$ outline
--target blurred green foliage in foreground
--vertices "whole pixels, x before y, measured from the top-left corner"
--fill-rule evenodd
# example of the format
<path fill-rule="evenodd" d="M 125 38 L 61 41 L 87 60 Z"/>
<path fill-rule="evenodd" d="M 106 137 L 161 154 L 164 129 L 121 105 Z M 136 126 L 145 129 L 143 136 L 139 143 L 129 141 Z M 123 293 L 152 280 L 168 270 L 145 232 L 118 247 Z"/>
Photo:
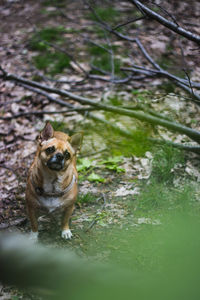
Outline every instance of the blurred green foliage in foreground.
<path fill-rule="evenodd" d="M 105 265 L 98 263 L 80 259 L 68 251 L 48 249 L 40 245 L 32 245 L 28 239 L 17 235 L 8 236 L 10 235 L 0 236 L 0 262 L 1 268 L 0 279 L 3 283 L 16 285 L 18 287 L 29 289 L 35 293 L 41 295 L 43 299 L 115 299 L 147 299 L 152 300 L 159 299 L 198 299 L 200 292 L 200 287 L 199 283 L 200 273 L 200 225 L 199 218 L 192 216 L 186 212 L 181 214 L 177 212 L 167 216 L 167 221 L 159 226 L 151 226 L 146 232 L 146 236 L 141 235 L 141 239 L 137 239 L 131 238 L 130 232 L 120 230 L 118 235 L 119 241 L 126 240 L 124 244 L 124 255 L 131 255 L 132 251 L 126 250 L 134 248 L 138 251 L 138 258 L 140 251 L 144 263 L 142 268 L 126 268 L 121 265 L 115 265 L 108 263 Z M 121 253 L 123 262 L 123 250 Z M 132 259 L 135 259 L 134 254 Z M 135 245 L 136 240 L 138 244 Z"/>

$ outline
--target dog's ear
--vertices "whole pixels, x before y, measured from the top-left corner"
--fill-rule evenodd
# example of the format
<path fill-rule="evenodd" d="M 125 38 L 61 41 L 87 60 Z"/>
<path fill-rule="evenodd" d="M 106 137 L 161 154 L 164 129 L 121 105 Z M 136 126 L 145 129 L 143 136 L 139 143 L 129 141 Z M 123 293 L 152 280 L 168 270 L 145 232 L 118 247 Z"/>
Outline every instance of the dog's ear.
<path fill-rule="evenodd" d="M 38 140 L 41 144 L 44 141 L 48 140 L 53 137 L 54 133 L 54 131 L 52 125 L 48 122 L 47 122 L 44 128 L 40 133 L 39 138 L 38 136 Z"/>
<path fill-rule="evenodd" d="M 75 151 L 76 153 L 79 149 L 80 150 L 83 138 L 83 133 L 81 132 L 79 133 L 77 133 L 71 136 L 70 143 Z"/>

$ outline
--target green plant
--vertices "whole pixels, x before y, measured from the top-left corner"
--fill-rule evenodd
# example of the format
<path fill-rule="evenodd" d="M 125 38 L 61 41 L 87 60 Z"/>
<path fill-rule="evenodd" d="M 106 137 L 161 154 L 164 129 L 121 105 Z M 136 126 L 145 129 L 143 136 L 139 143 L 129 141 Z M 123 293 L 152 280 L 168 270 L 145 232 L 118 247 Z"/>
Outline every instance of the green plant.
<path fill-rule="evenodd" d="M 66 30 L 64 27 L 60 26 L 56 27 L 48 27 L 44 28 L 33 34 L 33 35 L 29 42 L 29 48 L 30 46 L 31 50 L 38 51 L 43 51 L 49 49 L 49 45 L 45 44 L 45 42 L 59 42 L 63 41 L 63 39 L 62 34 L 66 32 Z"/>
<path fill-rule="evenodd" d="M 78 159 L 77 168 L 78 172 L 85 171 L 92 167 L 92 160 L 91 160 L 87 158 L 81 158 L 83 159 Z"/>
<path fill-rule="evenodd" d="M 165 146 L 160 148 L 155 152 L 153 161 L 152 170 L 152 176 L 156 181 L 161 182 L 167 183 L 172 182 L 175 175 L 173 171 L 174 166 L 178 163 L 181 164 L 184 162 L 184 158 L 183 154 L 180 150 L 170 146 Z"/>
<path fill-rule="evenodd" d="M 162 183 L 158 183 L 157 181 L 154 181 L 150 184 L 145 186 L 145 187 L 138 197 L 137 202 L 138 204 L 137 211 L 142 212 L 142 216 L 146 212 L 150 213 L 150 215 L 158 210 L 166 213 L 167 211 L 176 210 L 178 211 L 183 210 L 187 210 L 188 207 L 193 205 L 195 201 L 195 196 L 192 187 L 187 183 L 183 186 L 178 188 L 166 186 L 166 185 Z"/>
<path fill-rule="evenodd" d="M 109 97 L 109 100 L 111 104 L 115 106 L 119 106 L 122 105 L 122 100 L 116 96 L 112 97 Z"/>
<path fill-rule="evenodd" d="M 118 172 L 116 173 L 125 172 L 125 169 L 120 167 L 119 166 L 118 164 L 123 162 L 123 158 L 119 156 L 113 156 L 115 157 L 111 157 L 106 160 L 105 160 L 100 163 L 106 166 L 104 167 L 110 170 L 111 170 Z"/>
<path fill-rule="evenodd" d="M 95 201 L 95 197 L 94 195 L 90 193 L 85 193 L 87 194 L 79 194 L 77 202 L 82 204 L 91 203 Z"/>
<path fill-rule="evenodd" d="M 87 179 L 92 182 L 101 182 L 101 183 L 105 182 L 105 179 L 100 176 L 97 174 L 93 172 L 88 176 L 88 178 Z"/>
<path fill-rule="evenodd" d="M 52 75 L 54 75 L 58 73 L 60 73 L 66 68 L 70 66 L 70 61 L 69 57 L 66 54 L 56 51 L 52 53 L 50 52 L 48 52 L 44 54 L 35 56 L 33 57 L 33 61 L 35 65 L 38 69 L 43 70 Z"/>
<path fill-rule="evenodd" d="M 51 75 L 56 75 L 54 74 L 61 73 L 66 67 L 67 69 L 70 65 L 70 59 L 65 53 L 52 49 L 50 45 L 47 43 L 57 43 L 62 44 L 64 41 L 63 35 L 66 31 L 65 27 L 59 26 L 57 27 L 48 27 L 44 28 L 37 32 L 33 35 L 29 42 L 29 47 L 34 51 L 39 51 L 40 53 L 32 58 L 33 62 L 35 65 L 39 70 L 43 70 Z"/>

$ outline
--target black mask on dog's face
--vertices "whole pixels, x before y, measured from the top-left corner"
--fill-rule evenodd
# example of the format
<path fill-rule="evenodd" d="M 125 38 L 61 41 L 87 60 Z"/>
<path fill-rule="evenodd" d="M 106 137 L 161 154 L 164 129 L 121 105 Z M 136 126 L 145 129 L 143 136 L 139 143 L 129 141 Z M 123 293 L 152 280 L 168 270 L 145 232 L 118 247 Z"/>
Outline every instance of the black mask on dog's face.
<path fill-rule="evenodd" d="M 52 147 L 48 147 L 45 151 L 47 156 L 50 155 L 52 156 L 48 159 L 47 164 L 47 166 L 52 170 L 56 170 L 58 171 L 63 169 L 65 164 L 65 161 L 69 160 L 71 156 L 67 149 L 63 153 L 61 152 L 56 152 L 55 146 L 50 146 Z M 51 155 L 52 153 L 54 155 Z"/>
<path fill-rule="evenodd" d="M 47 166 L 52 170 L 56 170 L 58 171 L 63 169 L 64 165 L 64 155 L 60 152 L 58 152 L 52 156 L 47 162 Z"/>

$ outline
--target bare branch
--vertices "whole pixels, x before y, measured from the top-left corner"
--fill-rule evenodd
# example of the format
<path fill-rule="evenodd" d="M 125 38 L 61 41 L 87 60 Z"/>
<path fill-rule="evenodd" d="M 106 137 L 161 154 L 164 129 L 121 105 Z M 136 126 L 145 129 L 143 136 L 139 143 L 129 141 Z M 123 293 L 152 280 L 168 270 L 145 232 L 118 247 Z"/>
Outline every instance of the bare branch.
<path fill-rule="evenodd" d="M 132 19 L 120 24 L 116 25 L 112 30 L 116 30 L 131 23 L 138 22 L 136 21 L 142 20 L 146 18 L 145 16 L 140 16 L 140 17 Z"/>
<path fill-rule="evenodd" d="M 159 125 L 169 129 L 170 130 L 179 132 L 186 135 L 195 141 L 200 143 L 200 132 L 194 129 L 185 126 L 178 123 L 162 119 L 148 114 L 141 111 L 132 111 L 125 109 L 109 105 L 106 105 L 99 102 L 100 99 L 95 99 L 95 101 L 85 97 L 76 95 L 72 93 L 67 91 L 54 88 L 32 81 L 26 79 L 12 74 L 8 74 L 3 76 L 4 80 L 12 80 L 24 84 L 29 85 L 38 89 L 41 89 L 48 92 L 57 94 L 61 96 L 70 98 L 84 105 L 90 105 L 101 110 L 109 111 L 115 113 L 132 117 L 144 122 L 147 122 L 154 125 Z M 58 100 L 64 102 L 66 107 L 66 102 L 61 100 Z"/>
<path fill-rule="evenodd" d="M 178 77 L 168 72 L 160 67 L 153 59 L 148 53 L 140 41 L 139 38 L 131 38 L 118 32 L 110 27 L 107 23 L 103 22 L 99 16 L 97 14 L 94 9 L 91 5 L 87 3 L 91 11 L 97 19 L 99 23 L 100 26 L 109 32 L 114 34 L 121 39 L 136 43 L 142 53 L 147 60 L 156 70 L 151 70 L 143 69 L 143 73 L 136 70 L 132 69 L 135 73 L 141 73 L 146 76 L 154 76 L 159 75 L 158 74 L 171 80 L 177 84 L 178 86 L 182 88 L 192 96 L 192 100 L 196 103 L 199 104 L 200 99 L 200 95 L 192 90 L 191 87 L 200 88 L 200 84 L 195 82 L 191 82 L 190 80 L 186 80 Z M 121 68 L 121 70 L 131 71 L 126 68 Z M 143 11 L 141 7 L 138 8 Z"/>
<path fill-rule="evenodd" d="M 175 21 L 174 22 L 178 27 L 179 25 L 175 17 L 160 5 L 153 1 L 150 1 L 161 10 L 168 16 L 173 20 L 171 21 Z"/>
<path fill-rule="evenodd" d="M 161 70 L 160 66 L 155 62 L 145 49 L 144 46 L 143 46 L 138 38 L 136 38 L 135 41 L 141 51 L 145 57 L 157 70 Z"/>
<path fill-rule="evenodd" d="M 92 111 L 96 109 L 89 107 L 84 108 L 82 107 L 75 107 L 72 109 L 57 111 L 38 111 L 24 112 L 20 113 L 10 116 L 4 117 L 0 117 L 0 120 L 9 120 L 16 119 L 16 118 L 28 116 L 33 115 L 40 115 L 49 114 L 47 115 L 56 114 L 64 114 L 74 112 L 79 112 Z"/>
<path fill-rule="evenodd" d="M 168 20 L 154 11 L 150 9 L 139 1 L 137 0 L 131 0 L 131 1 L 139 10 L 144 12 L 144 14 L 153 19 L 157 21 L 161 24 L 180 35 L 185 37 L 190 40 L 200 45 L 200 36 L 191 32 L 186 30 L 175 23 Z"/>

